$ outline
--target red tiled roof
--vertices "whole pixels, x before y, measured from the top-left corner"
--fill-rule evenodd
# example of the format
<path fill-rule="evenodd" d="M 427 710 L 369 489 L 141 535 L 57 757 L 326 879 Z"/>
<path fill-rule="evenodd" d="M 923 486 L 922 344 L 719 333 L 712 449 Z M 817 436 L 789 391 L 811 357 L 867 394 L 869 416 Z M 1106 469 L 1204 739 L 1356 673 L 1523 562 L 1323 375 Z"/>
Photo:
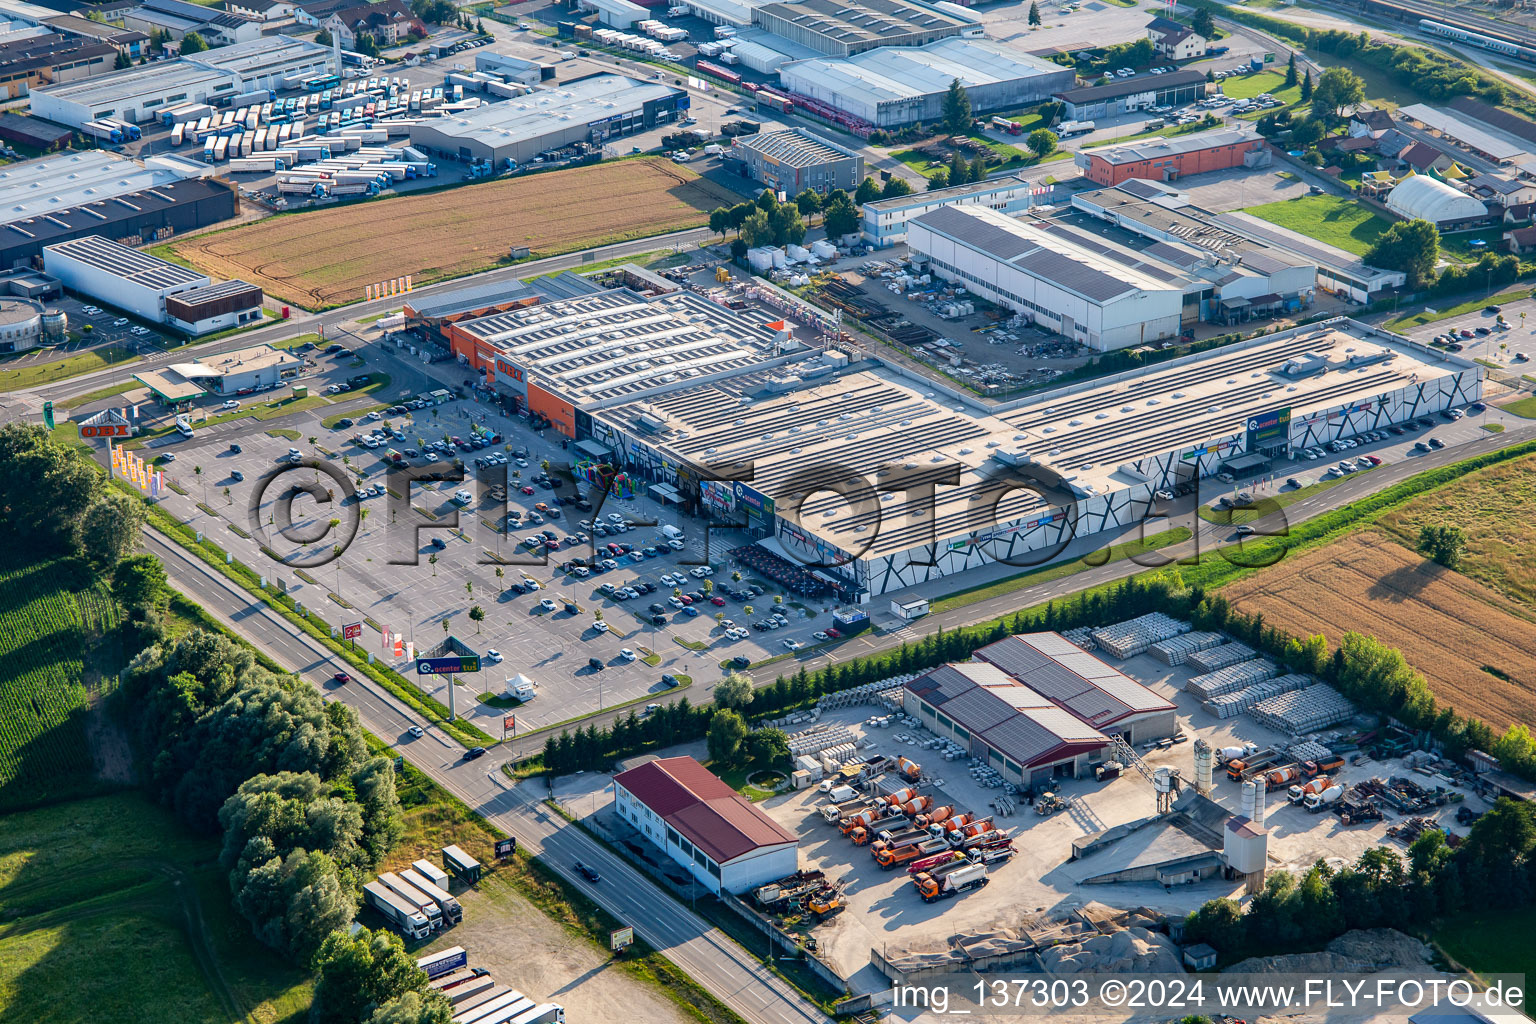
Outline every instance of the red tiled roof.
<path fill-rule="evenodd" d="M 795 835 L 782 827 L 691 757 L 677 757 L 655 760 L 615 776 L 615 784 L 622 787 L 720 865 L 760 848 L 798 842 Z"/>

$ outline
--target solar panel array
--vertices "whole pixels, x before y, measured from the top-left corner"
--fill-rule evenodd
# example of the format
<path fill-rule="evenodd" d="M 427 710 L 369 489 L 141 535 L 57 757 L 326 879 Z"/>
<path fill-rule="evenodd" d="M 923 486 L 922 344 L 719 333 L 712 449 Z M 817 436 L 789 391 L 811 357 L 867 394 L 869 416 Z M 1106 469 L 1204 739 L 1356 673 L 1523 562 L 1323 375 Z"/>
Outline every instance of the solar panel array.
<path fill-rule="evenodd" d="M 48 252 L 66 256 L 86 265 L 143 287 L 159 290 L 207 281 L 205 275 L 97 235 L 92 235 L 47 246 Z"/>

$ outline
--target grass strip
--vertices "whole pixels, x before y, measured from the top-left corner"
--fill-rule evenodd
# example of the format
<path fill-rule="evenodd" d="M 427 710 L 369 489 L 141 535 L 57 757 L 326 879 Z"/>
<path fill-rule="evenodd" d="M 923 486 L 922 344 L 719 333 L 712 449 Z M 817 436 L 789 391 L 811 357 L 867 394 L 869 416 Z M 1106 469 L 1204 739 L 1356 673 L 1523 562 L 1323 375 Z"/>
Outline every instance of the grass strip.
<path fill-rule="evenodd" d="M 1009 577 L 956 592 L 931 604 L 931 612 L 940 612 L 962 607 L 1028 587 L 1073 575 L 1084 570 L 1127 558 L 1134 554 L 1180 543 L 1190 538 L 1192 534 L 1188 527 L 1179 526 L 1153 535 L 1142 541 L 1128 541 L 1112 546 L 1108 552 L 1108 557 L 1093 563 L 1081 559 L 1026 571 Z M 788 655 L 781 655 L 758 664 L 766 664 Z"/>
<path fill-rule="evenodd" d="M 0 364 L 0 391 L 20 390 L 69 378 L 109 367 L 138 361 L 138 357 L 128 350 L 117 346 L 110 346 L 46 362 L 36 362 L 23 366 L 6 365 L 28 357 L 17 357 Z"/>

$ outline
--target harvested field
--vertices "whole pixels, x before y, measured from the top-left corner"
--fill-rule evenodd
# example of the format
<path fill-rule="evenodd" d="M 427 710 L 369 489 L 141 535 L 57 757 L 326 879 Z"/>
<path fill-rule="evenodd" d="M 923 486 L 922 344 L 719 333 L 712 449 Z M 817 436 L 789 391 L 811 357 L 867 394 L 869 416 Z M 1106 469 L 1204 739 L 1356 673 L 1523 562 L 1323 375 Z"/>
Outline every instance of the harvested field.
<path fill-rule="evenodd" d="M 1536 724 L 1536 626 L 1525 609 L 1478 582 L 1429 562 L 1378 531 L 1366 531 L 1288 559 L 1221 589 L 1245 613 L 1261 612 L 1268 623 L 1298 636 L 1322 632 L 1334 645 L 1347 631 L 1365 632 L 1402 651 L 1409 663 L 1424 674 L 1437 698 L 1501 731 L 1513 722 Z"/>
<path fill-rule="evenodd" d="M 362 299 L 365 285 L 409 274 L 418 285 L 494 267 L 505 260 L 510 247 L 527 245 L 538 258 L 705 224 L 709 209 L 738 202 L 740 197 L 668 160 L 657 158 L 619 161 L 459 187 L 430 194 L 397 197 L 269 218 L 258 223 L 189 238 L 169 244 L 170 253 L 216 278 L 241 278 L 290 303 L 314 310 Z"/>
<path fill-rule="evenodd" d="M 1530 509 L 1536 506 L 1536 458 L 1526 457 L 1483 469 L 1420 496 L 1383 517 L 1378 525 L 1410 549 L 1416 545 L 1420 527 L 1431 523 L 1460 526 L 1466 536 L 1467 548 L 1457 570 L 1522 603 L 1536 609 L 1536 544 L 1532 543 L 1529 528 Z"/>

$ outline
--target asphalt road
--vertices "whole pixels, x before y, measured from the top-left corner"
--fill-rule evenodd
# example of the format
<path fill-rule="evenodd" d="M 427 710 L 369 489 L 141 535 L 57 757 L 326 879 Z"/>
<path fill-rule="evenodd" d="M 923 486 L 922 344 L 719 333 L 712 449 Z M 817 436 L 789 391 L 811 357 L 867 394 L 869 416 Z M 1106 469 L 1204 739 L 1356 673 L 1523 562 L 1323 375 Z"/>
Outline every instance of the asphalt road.
<path fill-rule="evenodd" d="M 706 227 L 643 238 L 523 263 L 417 288 L 409 296 L 419 300 L 474 286 L 507 282 L 581 267 L 590 263 L 646 253 L 680 244 L 694 245 L 716 238 Z M 319 314 L 306 313 L 293 306 L 294 316 L 196 348 L 197 359 L 229 351 L 279 341 L 324 327 L 328 335 L 341 324 L 401 307 L 407 296 L 399 295 L 352 304 Z M 37 399 L 58 402 L 68 397 L 96 390 L 106 382 L 129 374 L 162 367 L 188 359 L 187 353 L 157 353 L 132 364 L 120 364 L 30 391 Z"/>
<path fill-rule="evenodd" d="M 339 699 L 356 709 L 364 726 L 387 742 L 440 785 L 505 832 L 620 921 L 634 926 L 636 933 L 751 1024 L 806 1024 L 828 1020 L 825 1015 L 727 937 L 685 908 L 618 857 L 541 804 L 541 783 L 515 785 L 489 757 L 467 762 L 460 747 L 366 679 L 339 686 L 331 677 L 345 667 L 307 636 L 295 634 L 286 622 L 215 571 L 154 531 L 145 530 L 145 549 L 161 558 L 177 587 L 284 667 L 310 681 L 330 699 Z M 603 881 L 593 885 L 575 873 L 572 865 L 578 859 L 596 867 Z M 422 726 L 426 736 L 413 740 L 406 731 L 413 725 Z"/>

